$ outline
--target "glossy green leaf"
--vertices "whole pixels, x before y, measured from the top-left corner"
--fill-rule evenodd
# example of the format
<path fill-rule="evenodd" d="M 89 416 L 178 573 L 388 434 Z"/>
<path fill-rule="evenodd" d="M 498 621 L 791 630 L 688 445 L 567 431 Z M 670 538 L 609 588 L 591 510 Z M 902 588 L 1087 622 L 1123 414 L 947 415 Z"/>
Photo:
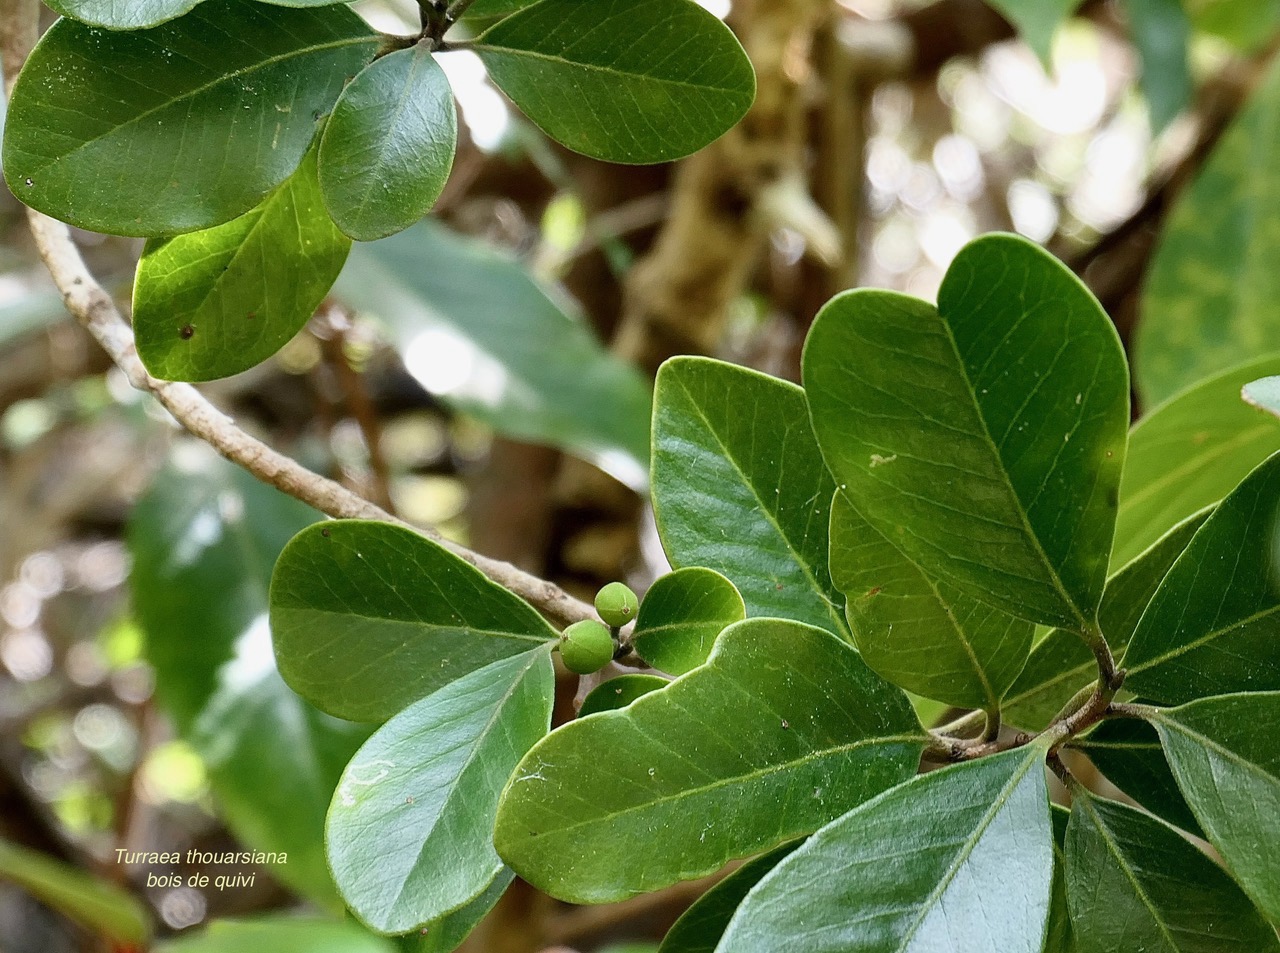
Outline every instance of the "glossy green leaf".
<path fill-rule="evenodd" d="M 814 441 L 803 390 L 794 385 L 753 371 L 709 359 L 682 357 L 668 361 L 658 371 L 654 402 L 652 479 L 654 513 L 666 553 L 673 566 L 708 566 L 729 578 L 742 594 L 749 615 L 789 618 L 844 634 L 843 598 L 830 580 L 828 565 L 829 506 L 835 487 Z"/>
<path fill-rule="evenodd" d="M 485 892 L 504 868 L 491 843 L 498 796 L 520 759 L 549 730 L 555 679 L 548 646 L 480 668 L 405 709 L 376 732 L 352 759 L 335 791 L 326 828 L 327 855 L 334 878 L 347 904 L 361 921 L 380 933 L 397 934 L 418 929 L 473 901 Z"/>
<path fill-rule="evenodd" d="M 494 81 L 538 127 L 566 147 L 595 158 L 622 163 L 657 163 L 683 158 L 715 140 L 740 120 L 754 101 L 755 79 L 751 64 L 732 32 L 713 15 L 691 0 L 543 0 L 500 21 L 480 37 L 476 49 Z"/>
<path fill-rule="evenodd" d="M 186 934 L 156 946 L 155 953 L 395 953 L 395 946 L 390 940 L 372 935 L 355 924 L 280 916 L 249 920 L 216 920 L 206 929 L 193 935 Z"/>
<path fill-rule="evenodd" d="M 987 0 L 990 4 L 1002 13 L 1016 28 L 1024 40 L 1047 66 L 1050 61 L 1054 36 L 1059 26 L 1066 21 L 1083 0 Z"/>
<path fill-rule="evenodd" d="M 353 238 L 363 241 L 377 240 L 409 227 L 429 211 L 443 190 L 452 167 L 457 141 L 457 114 L 450 82 L 426 44 L 419 44 L 380 58 L 359 74 L 344 90 L 322 135 L 319 158 L 319 176 L 324 202 L 337 226 Z"/>
<path fill-rule="evenodd" d="M 450 406 L 476 417 L 499 433 L 520 440 L 559 447 L 594 463 L 637 490 L 646 484 L 650 404 L 649 386 L 637 369 L 606 352 L 565 296 L 542 286 L 518 263 L 488 246 L 428 221 L 378 243 L 356 246 L 338 285 L 338 294 L 349 304 L 385 320 L 410 372 L 430 392 Z"/>
<path fill-rule="evenodd" d="M 1280 219 L 1280 177 L 1259 172 L 1276 167 L 1277 139 L 1274 130 L 1280 118 L 1280 66 L 1276 65 L 1222 138 L 1190 187 L 1182 191 L 1161 232 L 1146 281 L 1133 348 L 1139 392 L 1147 403 L 1160 401 L 1205 377 L 1252 358 L 1275 351 L 1280 333 L 1280 318 L 1272 305 L 1280 293 L 1280 278 L 1267 251 L 1276 238 L 1275 222 Z"/>
<path fill-rule="evenodd" d="M 730 581 L 718 572 L 700 567 L 690 567 L 674 571 L 657 579 L 646 593 L 641 604 L 632 638 L 632 644 L 637 654 L 655 668 L 673 675 L 681 675 L 704 663 L 710 654 L 716 637 L 729 625 L 747 617 L 742 597 Z"/>
<path fill-rule="evenodd" d="M 1077 786 L 1066 840 L 1068 901 L 1078 948 L 1083 953 L 1230 953 L 1269 953 L 1280 949 L 1276 934 L 1255 911 L 1245 895 L 1223 870 L 1168 825 L 1133 808 L 1094 796 Z"/>
<path fill-rule="evenodd" d="M 1154 720 L 1171 767 L 1186 800 L 1234 876 L 1272 922 L 1280 922 L 1280 856 L 1276 851 L 1275 819 L 1280 818 L 1280 729 L 1280 693 L 1272 692 L 1207 698 L 1176 709 L 1161 711 Z"/>
<path fill-rule="evenodd" d="M 1151 411 L 1132 429 L 1123 479 L 1112 569 L 1125 565 L 1182 520 L 1222 499 L 1261 462 L 1280 448 L 1280 422 L 1240 401 L 1241 388 L 1260 377 L 1280 373 L 1280 357 L 1274 356 L 1253 361 L 1199 383 Z"/>
<path fill-rule="evenodd" d="M 1109 781 L 1149 811 L 1168 822 L 1191 833 L 1202 836 L 1199 825 L 1181 793 L 1166 760 L 1158 734 L 1149 724 L 1135 719 L 1113 719 L 1104 722 L 1077 744 Z"/>
<path fill-rule="evenodd" d="M 649 693 L 666 687 L 670 683 L 667 679 L 654 675 L 628 673 L 610 679 L 599 685 L 588 694 L 579 708 L 578 717 L 582 718 L 597 713 L 625 708 L 637 699 Z"/>
<path fill-rule="evenodd" d="M 803 357 L 804 378 L 819 446 L 840 487 L 868 520 L 927 573 L 1019 617 L 1083 632 L 1092 629 L 1104 588 L 1129 416 L 1127 364 L 1113 325 L 1094 298 L 1072 273 L 1038 246 L 1012 235 L 988 235 L 967 245 L 952 263 L 939 292 L 939 307 L 892 292 L 860 290 L 839 295 L 821 311 L 810 332 Z"/>
<path fill-rule="evenodd" d="M 135 509 L 129 528 L 132 603 L 145 639 L 145 656 L 155 669 L 157 697 L 181 733 L 204 759 L 221 814 L 244 845 L 263 851 L 288 853 L 288 863 L 271 866 L 271 875 L 314 900 L 333 906 L 338 900 L 324 860 L 323 831 L 325 811 L 343 767 L 367 735 L 367 729 L 330 718 L 303 702 L 281 681 L 273 662 L 267 614 L 271 565 L 292 535 L 320 517 L 316 512 L 269 487 L 201 446 L 183 444 Z"/>
<path fill-rule="evenodd" d="M 1252 51 L 1261 46 L 1274 36 L 1275 31 L 1280 24 L 1280 0 L 1186 0 L 1186 6 L 1197 29 L 1220 37 L 1242 49 Z"/>
<path fill-rule="evenodd" d="M 22 846 L 0 839 L 0 881 L 12 882 L 49 907 L 60 912 L 92 933 L 122 944 L 143 944 L 149 939 L 152 929 L 147 910 L 135 897 L 117 885 L 94 877 L 74 867 Z"/>
<path fill-rule="evenodd" d="M 109 0 L 50 0 L 48 6 L 60 15 L 72 18 L 86 24 L 116 30 L 134 30 L 155 26 L 185 14 L 195 7 L 200 0 Z"/>
<path fill-rule="evenodd" d="M 465 906 L 428 925 L 414 939 L 413 945 L 405 945 L 415 953 L 451 953 L 459 947 L 479 924 L 494 908 L 515 878 L 514 872 L 505 866 L 483 894 Z"/>
<path fill-rule="evenodd" d="M 819 831 L 762 880 L 737 910 L 717 953 L 771 953 L 793 949 L 813 953 L 897 953 L 926 950 L 953 953 L 1041 953 L 1049 910 L 1053 867 L 1053 841 L 1042 751 L 1034 746 L 921 775 L 860 806 Z"/>
<path fill-rule="evenodd" d="M 1161 583 L 1136 629 L 1124 660 L 1127 688 L 1159 703 L 1176 704 L 1208 695 L 1280 689 L 1280 655 L 1276 651 L 1280 629 L 1280 549 L 1277 545 L 1277 517 L 1280 513 L 1280 453 L 1260 465 L 1215 509 Z"/>
<path fill-rule="evenodd" d="M 1131 36 L 1142 61 L 1141 87 L 1148 103 L 1153 131 L 1158 134 L 1190 103 L 1194 91 L 1188 58 L 1188 48 L 1191 38 L 1191 22 L 1180 0 L 1125 0 L 1124 8 L 1129 20 Z"/>
<path fill-rule="evenodd" d="M 536 745 L 520 765 L 501 799 L 495 838 L 499 854 L 522 878 L 556 897 L 574 902 L 609 902 L 711 873 L 729 860 L 766 850 L 805 834 L 915 772 L 923 745 L 922 732 L 904 696 L 869 671 L 850 647 L 823 630 L 779 619 L 748 619 L 722 632 L 707 664 L 623 709 L 571 722 Z"/>
<path fill-rule="evenodd" d="M 681 915 L 668 932 L 657 953 L 713 953 L 733 915 L 748 893 L 759 881 L 798 846 L 798 842 L 783 846 L 748 862 L 711 888 Z"/>
<path fill-rule="evenodd" d="M 375 54 L 379 39 L 356 14 L 340 5 L 311 9 L 286 9 L 246 0 L 207 0 L 186 16 L 146 31 L 106 32 L 64 18 L 45 34 L 21 74 L 10 100 L 3 151 L 3 172 L 14 194 L 34 208 L 79 227 L 122 235 L 149 236 L 167 235 L 220 225 L 254 208 L 295 170 L 348 77 L 355 75 Z"/>
<path fill-rule="evenodd" d="M 466 9 L 465 16 L 468 20 L 477 21 L 490 21 L 507 16 L 538 1 L 536 0 L 477 0 Z"/>
<path fill-rule="evenodd" d="M 393 524 L 359 521 L 335 521 L 312 527 L 298 534 L 279 557 L 271 583 L 271 628 L 281 673 L 293 689 L 328 712 L 357 721 L 381 721 L 462 677 L 499 660 L 521 655 L 559 635 L 532 607 L 441 546 L 405 528 Z"/>
<path fill-rule="evenodd" d="M 328 293 L 341 270 L 352 242 L 335 228 L 324 209 L 316 176 L 315 152 L 304 158 L 302 165 L 257 208 L 224 225 L 165 239 L 148 240 L 135 279 L 133 321 L 139 354 L 151 375 L 167 380 L 204 381 L 225 377 L 250 369 L 273 355 L 302 329 Z"/>
<path fill-rule="evenodd" d="M 1067 902 L 1064 844 L 1070 816 L 1069 810 L 1057 804 L 1052 804 L 1051 811 L 1054 839 L 1054 869 L 1049 916 L 1043 953 L 1078 953 Z"/>
<path fill-rule="evenodd" d="M 1039 729 L 1045 726 L 1079 690 L 1096 681 L 1097 663 L 1093 653 L 1076 633 L 1057 628 L 1035 645 L 1025 667 L 1006 696 L 1005 717 L 1012 723 L 1028 729 Z M 1206 510 L 1180 523 L 1147 550 L 1110 578 L 1099 613 L 1099 623 L 1116 659 L 1122 660 L 1143 613 L 1172 565 L 1181 555 L 1211 512 Z"/>
<path fill-rule="evenodd" d="M 946 583 L 932 579 L 861 515 L 842 493 L 837 492 L 832 505 L 831 544 L 832 578 L 848 599 L 846 609 L 856 644 L 868 665 L 886 678 L 912 692 L 956 706 L 994 711 L 1026 662 L 1031 646 L 1035 626 L 984 604 Z"/>

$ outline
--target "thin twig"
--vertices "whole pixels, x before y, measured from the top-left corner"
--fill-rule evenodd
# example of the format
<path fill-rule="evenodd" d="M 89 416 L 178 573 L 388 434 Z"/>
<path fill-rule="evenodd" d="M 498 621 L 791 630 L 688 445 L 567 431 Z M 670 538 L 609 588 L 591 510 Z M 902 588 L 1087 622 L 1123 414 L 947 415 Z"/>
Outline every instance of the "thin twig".
<path fill-rule="evenodd" d="M 155 397 L 184 428 L 260 480 L 334 518 L 374 520 L 409 525 L 337 483 L 315 473 L 246 433 L 191 385 L 155 379 L 147 372 L 137 353 L 132 328 L 87 267 L 65 224 L 29 209 L 29 225 L 40 255 L 71 314 L 88 330 L 134 387 Z M 470 563 L 491 579 L 520 596 L 557 622 L 570 622 L 595 616 L 591 607 L 554 585 L 507 563 L 482 556 L 447 539 L 431 527 L 409 527 Z M 0 0 L 0 55 L 3 59 L 5 89 L 8 94 L 36 39 L 39 7 L 35 0 Z"/>

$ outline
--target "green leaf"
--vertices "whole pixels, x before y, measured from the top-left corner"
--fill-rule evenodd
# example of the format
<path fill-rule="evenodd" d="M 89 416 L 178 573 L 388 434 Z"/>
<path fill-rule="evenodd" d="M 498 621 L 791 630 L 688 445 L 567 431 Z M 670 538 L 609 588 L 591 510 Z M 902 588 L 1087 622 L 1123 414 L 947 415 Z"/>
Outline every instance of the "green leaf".
<path fill-rule="evenodd" d="M 666 687 L 670 681 L 657 675 L 639 674 L 624 674 L 608 680 L 599 685 L 588 694 L 580 706 L 577 717 L 583 718 L 596 713 L 624 708 L 642 696 Z"/>
<path fill-rule="evenodd" d="M 1280 692 L 1208 698 L 1175 709 L 1160 711 L 1153 718 L 1171 768 L 1188 803 L 1230 871 L 1272 922 L 1280 922 L 1280 860 L 1275 849 L 1275 823 L 1280 814 L 1280 747 L 1275 743 L 1280 731 Z"/>
<path fill-rule="evenodd" d="M 328 718 L 299 699 L 280 679 L 273 661 L 267 615 L 271 566 L 290 536 L 320 517 L 316 512 L 273 489 L 199 445 L 182 444 L 135 509 L 127 532 L 133 563 L 130 579 L 133 606 L 145 638 L 145 655 L 155 670 L 157 696 L 183 736 L 204 759 L 221 813 L 241 842 L 260 851 L 288 853 L 288 863 L 271 867 L 272 875 L 306 896 L 333 907 L 338 900 L 324 860 L 323 831 L 325 812 L 342 769 L 367 735 L 367 729 Z"/>
<path fill-rule="evenodd" d="M 452 683 L 404 710 L 378 730 L 352 759 L 334 793 L 326 829 L 327 854 L 334 878 L 349 907 L 363 923 L 382 934 L 399 934 L 418 929 L 479 898 L 504 868 L 491 843 L 499 793 L 523 756 L 549 730 L 554 690 L 554 674 L 548 646 L 515 657 L 499 660 Z"/>
<path fill-rule="evenodd" d="M 494 908 L 515 878 L 514 872 L 504 867 L 484 893 L 468 904 L 429 925 L 415 938 L 416 942 L 407 947 L 415 953 L 451 953 L 459 947 L 479 924 Z"/>
<path fill-rule="evenodd" d="M 1078 786 L 1073 790 L 1073 807 L 1066 841 L 1068 902 L 1079 949 L 1085 953 L 1215 953 L 1264 953 L 1280 949 L 1275 931 L 1265 923 L 1225 872 L 1172 828 L 1134 808 L 1093 796 Z"/>
<path fill-rule="evenodd" d="M 387 323 L 410 373 L 429 391 L 451 407 L 476 417 L 499 433 L 516 439 L 558 447 L 594 463 L 637 490 L 645 485 L 649 450 L 650 387 L 636 368 L 606 352 L 564 296 L 546 289 L 510 257 L 429 221 L 380 242 L 356 247 L 338 284 L 338 295 L 356 308 L 375 314 Z"/>
<path fill-rule="evenodd" d="M 1096 681 L 1097 663 L 1093 653 L 1075 632 L 1056 628 L 1037 644 L 1006 698 L 1005 713 L 1007 720 L 1024 728 L 1037 729 L 1044 727 L 1080 689 Z M 1148 549 L 1110 578 L 1099 613 L 1099 623 L 1116 659 L 1122 660 L 1143 613 L 1172 565 L 1182 554 L 1211 511 L 1205 510 L 1180 523 Z"/>
<path fill-rule="evenodd" d="M 303 328 L 332 287 L 349 253 L 351 241 L 334 227 L 321 202 L 314 150 L 296 171 L 258 207 L 232 221 L 210 229 L 147 242 L 135 277 L 133 321 L 139 354 L 151 375 L 167 380 L 204 381 L 225 377 L 250 369 L 273 355 Z"/>
<path fill-rule="evenodd" d="M 797 948 L 809 953 L 894 953 L 935 950 L 951 953 L 1041 953 L 1049 909 L 1053 866 L 1053 841 L 1042 750 L 1033 746 L 919 776 L 860 806 L 822 829 L 767 875 L 740 906 L 718 948 L 721 953 L 769 953 Z"/>
<path fill-rule="evenodd" d="M 158 945 L 154 953 L 395 953 L 395 947 L 391 941 L 368 933 L 356 924 L 279 916 L 249 920 L 218 920 L 210 924 L 208 928 L 194 935 L 185 935 Z"/>
<path fill-rule="evenodd" d="M 753 371 L 709 359 L 682 357 L 667 361 L 658 371 L 654 400 L 652 477 L 654 513 L 666 553 L 673 566 L 708 566 L 729 578 L 742 594 L 749 615 L 788 618 L 846 634 L 843 599 L 830 580 L 828 568 L 829 506 L 835 487 L 814 441 L 803 390 L 794 385 Z"/>
<path fill-rule="evenodd" d="M 361 521 L 335 521 L 312 527 L 298 534 L 279 557 L 271 585 L 271 627 L 281 673 L 293 689 L 330 713 L 357 721 L 380 721 L 462 677 L 499 660 L 519 656 L 559 635 L 532 607 L 441 546 L 408 529 L 391 524 Z"/>
<path fill-rule="evenodd" d="M 1174 825 L 1199 836 L 1203 835 L 1198 823 L 1182 795 L 1166 760 L 1158 734 L 1149 724 L 1135 719 L 1112 719 L 1104 722 L 1076 745 L 1112 783 L 1152 813 Z"/>
<path fill-rule="evenodd" d="M 734 913 L 753 887 L 784 858 L 800 844 L 796 842 L 781 847 L 748 862 L 711 888 L 683 913 L 668 932 L 657 953 L 713 953 Z"/>
<path fill-rule="evenodd" d="M 68 17 L 86 24 L 116 30 L 133 30 L 155 26 L 185 14 L 195 7 L 200 0 L 121 0 L 50 0 L 48 6 L 61 16 Z"/>
<path fill-rule="evenodd" d="M 472 21 L 490 21 L 507 16 L 538 1 L 536 0 L 477 0 L 465 11 L 465 19 Z"/>
<path fill-rule="evenodd" d="M 1188 48 L 1192 33 L 1190 20 L 1180 0 L 1125 0 L 1124 7 L 1128 17 L 1133 41 L 1142 60 L 1141 86 L 1148 103 L 1153 132 L 1159 134 L 1190 102 L 1194 91 L 1188 58 Z"/>
<path fill-rule="evenodd" d="M 1035 626 L 988 606 L 947 584 L 930 578 L 885 536 L 862 517 L 842 492 L 836 492 L 832 508 L 831 539 L 831 568 L 833 579 L 848 599 L 846 610 L 857 646 L 868 665 L 887 679 L 915 693 L 960 707 L 998 711 L 1001 699 L 1028 659 Z"/>
<path fill-rule="evenodd" d="M 357 240 L 372 241 L 405 229 L 427 213 L 442 193 L 453 163 L 457 140 L 457 116 L 451 86 L 444 72 L 424 43 L 381 57 L 359 74 L 344 90 L 323 133 L 319 157 L 319 175 L 324 202 L 338 227 Z"/>
<path fill-rule="evenodd" d="M 1280 373 L 1280 357 L 1273 356 L 1250 362 L 1197 384 L 1151 411 L 1132 429 L 1121 491 L 1112 568 L 1125 565 L 1186 517 L 1220 501 L 1261 462 L 1280 448 L 1280 423 L 1239 400 L 1242 387 L 1261 377 Z"/>
<path fill-rule="evenodd" d="M 151 935 L 152 927 L 146 908 L 135 898 L 119 886 L 99 879 L 69 865 L 0 838 L 0 880 L 10 881 L 43 903 L 60 912 L 95 935 L 106 937 L 120 944 L 145 944 Z"/>
<path fill-rule="evenodd" d="M 1069 810 L 1057 804 L 1051 804 L 1051 811 L 1054 839 L 1054 869 L 1047 932 L 1043 953 L 1078 953 L 1067 903 L 1065 857 L 1063 848 L 1070 816 Z"/>
<path fill-rule="evenodd" d="M 1280 578 L 1277 574 L 1276 520 L 1280 510 L 1280 453 L 1261 464 L 1215 509 L 1163 580 L 1138 624 L 1124 661 L 1128 674 L 1125 687 L 1159 703 L 1176 704 L 1208 695 L 1280 689 L 1280 656 L 1276 651 L 1276 635 L 1280 617 Z"/>
<path fill-rule="evenodd" d="M 1280 0 L 1186 0 L 1187 8 L 1197 29 L 1222 38 L 1246 51 L 1255 50 L 1273 37 L 1275 29 L 1280 22 Z"/>
<path fill-rule="evenodd" d="M 729 860 L 763 851 L 805 834 L 915 772 L 923 744 L 923 735 L 905 697 L 869 671 L 851 648 L 825 631 L 781 619 L 748 619 L 722 632 L 707 664 L 623 709 L 568 723 L 532 748 L 501 797 L 495 839 L 499 854 L 522 878 L 556 897 L 578 903 L 610 902 L 711 873 Z"/>
<path fill-rule="evenodd" d="M 631 641 L 636 653 L 653 667 L 673 675 L 681 675 L 704 663 L 710 654 L 716 637 L 729 625 L 747 617 L 742 597 L 730 581 L 718 572 L 700 567 L 690 567 L 674 571 L 657 579 L 646 593 L 640 608 Z"/>
<path fill-rule="evenodd" d="M 988 0 L 988 2 L 1011 22 L 1025 41 L 1048 68 L 1051 60 L 1052 43 L 1057 30 L 1075 11 L 1083 0 Z"/>
<path fill-rule="evenodd" d="M 478 38 L 476 49 L 494 81 L 537 126 L 566 147 L 594 158 L 621 163 L 657 163 L 683 158 L 717 139 L 743 117 L 755 98 L 755 78 L 749 59 L 730 30 L 713 15 L 690 0 L 543 0 L 501 21 Z"/>
<path fill-rule="evenodd" d="M 167 235 L 220 225 L 254 208 L 298 167 L 317 130 L 317 123 L 336 101 L 347 78 L 356 74 L 374 56 L 379 39 L 357 15 L 341 5 L 295 11 L 247 0 L 208 0 L 186 16 L 146 31 L 108 32 L 64 18 L 47 31 L 21 73 L 9 104 L 2 164 L 9 187 L 22 201 L 51 216 L 90 230 L 137 236 Z"/>
<path fill-rule="evenodd" d="M 1134 342 L 1137 385 L 1145 403 L 1154 403 L 1205 377 L 1254 357 L 1276 351 L 1280 319 L 1272 304 L 1280 294 L 1280 279 L 1266 250 L 1273 239 L 1271 225 L 1280 215 L 1280 177 L 1269 171 L 1278 165 L 1276 125 L 1280 120 L 1280 64 L 1275 64 L 1222 138 L 1190 187 L 1182 191 L 1161 233 L 1146 280 Z"/>
<path fill-rule="evenodd" d="M 1023 619 L 1091 632 L 1104 587 L 1129 415 L 1127 367 L 1117 334 L 1102 308 L 1073 274 L 1041 248 L 1014 235 L 990 235 L 969 244 L 954 260 L 939 291 L 939 307 L 892 292 L 858 290 L 835 297 L 816 318 L 804 350 L 804 378 L 819 446 L 840 487 L 870 522 L 929 575 Z"/>

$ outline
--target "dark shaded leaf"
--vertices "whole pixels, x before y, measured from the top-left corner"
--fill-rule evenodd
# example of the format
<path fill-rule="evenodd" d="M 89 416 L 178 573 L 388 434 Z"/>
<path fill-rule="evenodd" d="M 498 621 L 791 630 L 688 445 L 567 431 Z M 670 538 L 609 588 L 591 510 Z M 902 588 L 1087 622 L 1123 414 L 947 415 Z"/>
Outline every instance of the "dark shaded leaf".
<path fill-rule="evenodd" d="M 1277 516 L 1280 512 L 1280 453 L 1257 467 L 1214 511 L 1163 580 L 1138 624 L 1123 664 L 1129 672 L 1125 687 L 1156 702 L 1175 704 L 1207 695 L 1280 689 L 1280 655 L 1275 651 L 1280 627 L 1280 574 L 1277 569 Z"/>
<path fill-rule="evenodd" d="M 1263 921 L 1240 890 L 1224 871 L 1168 825 L 1131 807 L 1093 796 L 1078 786 L 1073 793 L 1073 808 L 1066 841 L 1068 901 L 1078 948 L 1083 953 L 1224 953 L 1269 953 L 1280 949 L 1275 931 Z"/>

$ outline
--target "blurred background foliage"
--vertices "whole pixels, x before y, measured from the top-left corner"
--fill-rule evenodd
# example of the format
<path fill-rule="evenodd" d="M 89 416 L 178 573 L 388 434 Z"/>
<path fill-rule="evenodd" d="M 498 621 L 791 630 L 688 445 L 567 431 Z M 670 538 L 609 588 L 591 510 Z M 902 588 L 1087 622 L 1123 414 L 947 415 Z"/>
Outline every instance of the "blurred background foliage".
<path fill-rule="evenodd" d="M 1279 272 L 1272 263 L 1280 236 L 1280 75 L 1271 66 L 1280 16 L 1276 0 L 934 0 L 704 0 L 739 32 L 760 73 L 761 97 L 742 127 L 679 167 L 631 168 L 596 163 L 557 148 L 510 110 L 471 53 L 443 56 L 463 111 L 463 141 L 451 180 L 433 218 L 392 239 L 357 247 L 334 293 L 304 332 L 268 364 L 205 389 L 247 429 L 404 516 L 585 593 L 616 577 L 642 588 L 666 567 L 645 507 L 650 379 L 659 362 L 677 353 L 709 353 L 794 380 L 807 323 L 831 293 L 857 284 L 896 288 L 930 299 L 956 250 L 982 231 L 1019 231 L 1067 260 L 1109 309 L 1135 361 L 1140 409 L 1204 376 L 1280 348 Z M 0 193 L 0 847 L 0 948 L 9 953 L 126 949 L 218 918 L 256 914 L 341 914 L 320 847 L 323 816 L 340 769 L 371 728 L 324 717 L 291 693 L 275 673 L 265 612 L 271 565 L 287 538 L 319 515 L 255 482 L 181 435 L 164 412 L 132 390 L 64 311 L 37 259 L 17 200 Z M 467 949 L 644 951 L 707 884 L 698 882 L 611 908 L 573 910 L 516 884 Z M 238 850 L 288 851 L 289 863 L 258 871 L 252 886 L 223 891 L 185 886 L 186 866 L 183 886 L 147 886 L 154 868 L 115 864 L 115 850 Z M 289 920 L 289 949 L 395 950 L 395 946 L 332 920 Z M 126 304 L 139 241 L 77 233 L 93 267 Z M 283 940 L 225 927 L 172 950 L 284 950 Z M 378 28 L 405 33 L 418 14 L 403 0 L 363 0 L 355 6 Z"/>

